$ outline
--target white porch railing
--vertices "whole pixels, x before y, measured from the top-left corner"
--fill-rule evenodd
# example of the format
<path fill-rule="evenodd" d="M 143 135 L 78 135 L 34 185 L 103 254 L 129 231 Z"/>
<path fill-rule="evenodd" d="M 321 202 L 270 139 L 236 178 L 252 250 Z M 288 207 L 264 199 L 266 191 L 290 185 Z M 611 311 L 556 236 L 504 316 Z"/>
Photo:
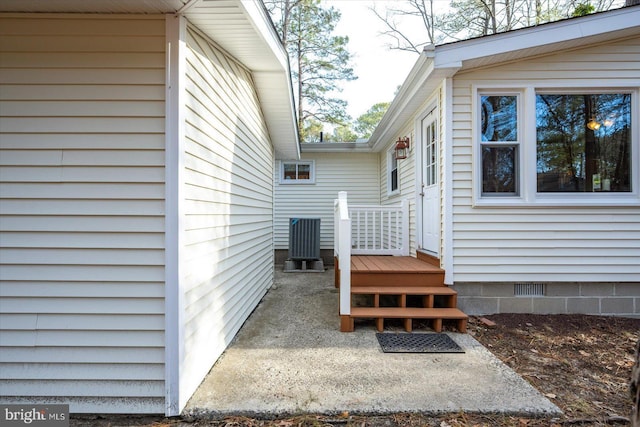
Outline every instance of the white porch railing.
<path fill-rule="evenodd" d="M 386 255 L 409 256 L 409 206 L 408 201 L 404 200 L 398 205 L 387 206 L 353 205 L 349 206 L 349 211 L 352 222 L 352 249 L 351 253 L 359 255 Z"/>
<path fill-rule="evenodd" d="M 390 255 L 409 256 L 409 204 L 406 199 L 397 205 L 387 206 L 361 205 L 348 205 L 347 192 L 340 192 L 334 203 L 334 254 L 338 261 L 340 288 L 340 315 L 349 315 L 351 306 L 351 271 L 351 254 L 360 255 Z"/>

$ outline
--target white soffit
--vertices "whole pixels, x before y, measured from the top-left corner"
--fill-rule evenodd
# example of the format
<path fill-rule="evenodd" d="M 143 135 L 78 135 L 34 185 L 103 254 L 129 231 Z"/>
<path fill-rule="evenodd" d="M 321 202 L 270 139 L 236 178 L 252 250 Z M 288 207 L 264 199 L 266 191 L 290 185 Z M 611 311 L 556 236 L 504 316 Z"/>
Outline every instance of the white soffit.
<path fill-rule="evenodd" d="M 299 145 L 287 55 L 261 3 L 254 0 L 0 0 L 0 12 L 17 13 L 96 13 L 119 14 L 166 14 L 181 13 L 195 26 L 248 68 L 252 72 L 271 138 L 277 153 L 282 158 L 299 159 Z"/>

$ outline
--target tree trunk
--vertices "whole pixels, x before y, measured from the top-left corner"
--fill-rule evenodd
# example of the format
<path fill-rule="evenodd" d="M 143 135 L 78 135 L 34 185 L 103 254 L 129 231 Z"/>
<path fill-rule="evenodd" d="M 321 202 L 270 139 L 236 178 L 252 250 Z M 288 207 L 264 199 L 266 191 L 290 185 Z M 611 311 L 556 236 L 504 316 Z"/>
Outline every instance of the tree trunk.
<path fill-rule="evenodd" d="M 282 26 L 282 42 L 286 52 L 287 48 L 289 27 L 289 24 L 291 11 L 289 1 L 290 0 L 286 0 L 283 7 Z"/>
<path fill-rule="evenodd" d="M 585 95 L 584 98 L 585 130 L 585 170 L 584 174 L 585 182 L 585 191 L 590 192 L 595 191 L 594 184 L 594 176 L 598 171 L 598 165 L 596 141 L 594 130 L 591 129 L 587 126 L 590 121 L 595 120 L 595 103 L 593 97 L 589 95 Z"/>

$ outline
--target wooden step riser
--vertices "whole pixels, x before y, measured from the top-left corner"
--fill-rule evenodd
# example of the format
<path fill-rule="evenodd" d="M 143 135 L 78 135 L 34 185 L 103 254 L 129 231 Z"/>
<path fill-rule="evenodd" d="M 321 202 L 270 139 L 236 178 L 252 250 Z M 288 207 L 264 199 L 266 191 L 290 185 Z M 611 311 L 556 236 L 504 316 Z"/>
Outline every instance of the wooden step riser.
<path fill-rule="evenodd" d="M 370 307 L 353 307 L 350 316 L 341 316 L 341 330 L 344 332 L 351 332 L 354 328 L 354 319 L 359 318 L 371 318 L 376 320 L 376 327 L 379 332 L 384 331 L 384 319 L 403 319 L 405 328 L 407 332 L 412 332 L 412 319 L 420 319 L 431 320 L 433 323 L 433 329 L 437 332 L 441 332 L 443 320 L 451 320 L 456 322 L 457 329 L 462 333 L 466 332 L 468 316 L 461 311 L 455 308 L 416 308 L 382 307 L 378 308 Z"/>
<path fill-rule="evenodd" d="M 367 306 L 380 307 L 384 306 L 391 307 L 407 307 L 407 302 L 410 301 L 414 304 L 422 303 L 421 307 L 430 308 L 435 307 L 436 300 L 439 306 L 453 308 L 457 308 L 457 292 L 449 287 L 438 286 L 428 287 L 402 287 L 372 286 L 351 287 L 352 299 L 353 306 Z"/>
<path fill-rule="evenodd" d="M 358 317 L 345 316 L 341 316 L 340 332 L 353 332 L 355 329 L 354 319 Z M 466 333 L 467 327 L 467 319 L 443 319 L 449 322 L 455 322 L 457 330 L 461 333 Z M 436 318 L 434 319 L 430 319 L 432 322 L 432 327 L 434 331 L 438 333 L 442 332 L 443 320 L 442 318 Z M 413 332 L 413 318 L 403 318 L 403 325 L 406 332 Z M 376 328 L 378 332 L 384 332 L 384 322 L 385 318 L 375 318 Z"/>
<path fill-rule="evenodd" d="M 364 286 L 387 286 L 391 287 L 428 286 L 445 286 L 444 281 L 444 273 L 435 273 L 423 274 L 395 272 L 393 273 L 377 273 L 373 274 L 369 273 L 352 273 L 351 278 L 351 287 Z"/>
<path fill-rule="evenodd" d="M 352 294 L 369 294 L 392 295 L 398 295 L 402 294 L 409 295 L 457 295 L 457 292 L 452 288 L 445 286 L 436 286 L 430 287 L 426 286 L 412 287 L 404 287 L 400 288 L 396 287 L 378 286 L 360 286 L 351 288 Z"/>
<path fill-rule="evenodd" d="M 457 308 L 457 295 L 452 295 L 448 296 L 436 295 L 417 296 L 415 295 L 401 295 L 397 296 L 387 295 L 352 294 L 352 306 L 357 307 L 416 307 L 431 308 L 438 307 Z"/>

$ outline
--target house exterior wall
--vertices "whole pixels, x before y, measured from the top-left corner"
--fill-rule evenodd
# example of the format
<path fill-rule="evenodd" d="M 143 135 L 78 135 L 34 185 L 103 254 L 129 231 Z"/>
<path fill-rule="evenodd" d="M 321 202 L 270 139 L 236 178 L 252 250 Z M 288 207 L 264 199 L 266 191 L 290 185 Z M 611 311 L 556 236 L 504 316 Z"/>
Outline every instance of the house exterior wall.
<path fill-rule="evenodd" d="M 273 282 L 273 172 L 274 154 L 250 72 L 190 26 L 187 30 L 184 163 L 183 236 L 184 246 L 181 253 L 182 289 L 184 301 L 182 346 L 184 346 L 180 389 L 181 400 L 189 397 L 230 342 Z"/>
<path fill-rule="evenodd" d="M 394 151 L 396 140 L 390 141 L 384 149 L 380 151 L 379 158 L 378 167 L 380 171 L 379 190 L 381 205 L 392 205 L 401 203 L 405 199 L 409 201 L 410 253 L 414 257 L 416 253 L 416 238 L 417 234 L 416 219 L 416 159 L 418 156 L 417 142 L 416 135 L 414 131 L 414 123 L 411 121 L 406 123 L 398 137 L 410 137 L 410 149 L 406 159 L 401 159 L 397 161 L 398 174 L 398 191 L 394 192 L 389 192 L 390 156 L 394 156 Z"/>
<path fill-rule="evenodd" d="M 276 162 L 274 170 L 275 192 L 275 249 L 279 251 L 288 251 L 289 235 L 289 218 L 304 217 L 321 219 L 321 250 L 332 251 L 334 236 L 334 201 L 338 196 L 338 192 L 347 191 L 350 204 L 380 204 L 378 185 L 379 180 L 378 163 L 378 153 L 337 153 L 303 153 L 301 157 L 303 161 L 312 160 L 315 165 L 315 184 L 280 184 L 280 161 Z M 333 262 L 328 259 L 324 262 Z M 334 256 L 332 252 L 328 257 Z"/>
<path fill-rule="evenodd" d="M 452 199 L 453 272 L 455 281 L 461 291 L 460 306 L 471 314 L 501 311 L 569 312 L 639 314 L 638 295 L 640 268 L 640 207 L 637 203 L 625 206 L 610 205 L 606 203 L 574 205 L 500 206 L 481 206 L 474 202 L 474 173 L 479 165 L 474 164 L 473 125 L 473 100 L 476 87 L 517 88 L 637 88 L 640 74 L 640 39 L 636 38 L 583 49 L 459 74 L 454 77 L 452 105 L 453 176 Z M 514 297 L 514 283 L 535 283 L 547 283 L 544 298 Z M 635 129 L 633 149 L 637 167 L 639 129 Z M 619 303 L 625 309 L 611 310 L 611 306 Z M 532 158 L 524 158 L 531 165 Z M 524 140 L 523 144 L 536 143 Z"/>
<path fill-rule="evenodd" d="M 163 16 L 69 15 L 0 15 L 0 158 L 1 164 L 0 313 L 0 386 L 2 403 L 70 403 L 71 412 L 109 413 L 113 412 L 164 413 L 164 107 L 165 41 Z"/>

